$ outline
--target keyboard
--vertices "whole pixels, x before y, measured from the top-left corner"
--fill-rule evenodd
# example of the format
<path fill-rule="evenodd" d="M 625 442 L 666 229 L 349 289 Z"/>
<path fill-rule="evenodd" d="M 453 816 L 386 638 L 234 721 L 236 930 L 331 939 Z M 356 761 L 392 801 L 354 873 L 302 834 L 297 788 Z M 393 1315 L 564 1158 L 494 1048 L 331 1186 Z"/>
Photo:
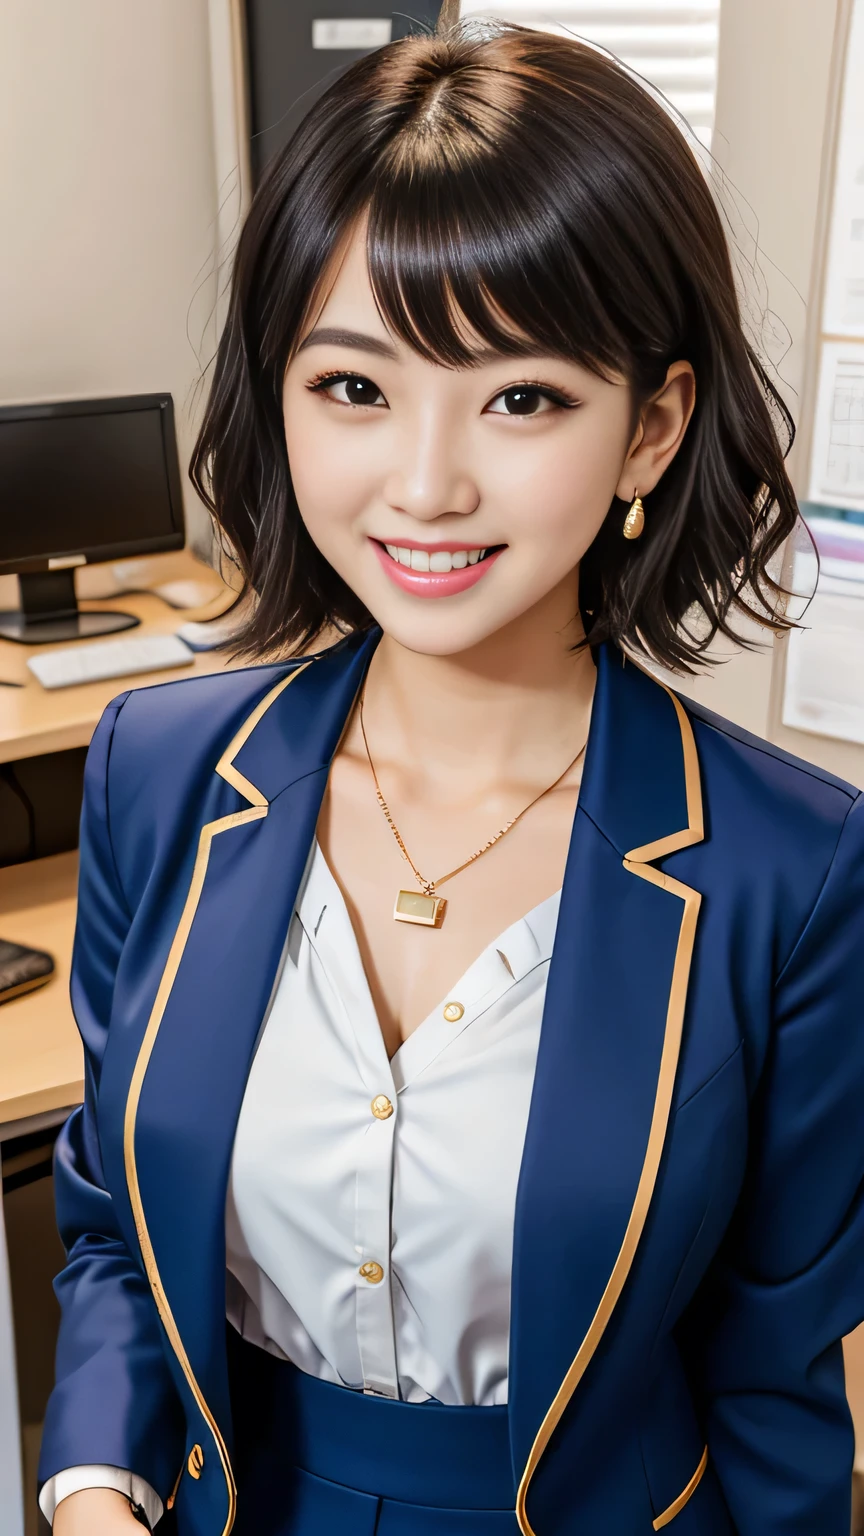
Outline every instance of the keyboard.
<path fill-rule="evenodd" d="M 30 657 L 26 664 L 45 689 L 57 689 L 85 683 L 189 665 L 194 659 L 194 654 L 176 635 L 157 635 L 88 644 L 77 644 Z"/>

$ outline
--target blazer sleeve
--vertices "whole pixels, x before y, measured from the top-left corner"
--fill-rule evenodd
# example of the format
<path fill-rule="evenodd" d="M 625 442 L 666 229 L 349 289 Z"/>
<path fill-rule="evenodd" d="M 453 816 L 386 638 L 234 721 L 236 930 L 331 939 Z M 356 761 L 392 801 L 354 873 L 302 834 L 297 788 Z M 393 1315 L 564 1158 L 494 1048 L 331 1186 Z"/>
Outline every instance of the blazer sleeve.
<path fill-rule="evenodd" d="M 67 1468 L 96 1464 L 123 1468 L 148 1482 L 164 1502 L 171 1492 L 185 1447 L 182 1410 L 162 1347 L 159 1320 L 139 1257 L 127 1248 L 102 1171 L 96 1109 L 117 968 L 131 919 L 115 866 L 108 820 L 108 776 L 113 733 L 128 693 L 109 705 L 94 734 L 87 760 L 81 826 L 78 908 L 71 981 L 72 1004 L 85 1052 L 85 1100 L 64 1125 L 56 1145 L 54 1172 L 58 1225 L 68 1259 L 54 1286 L 62 1310 L 56 1360 L 56 1383 L 46 1411 L 39 1467 L 39 1485 Z"/>
<path fill-rule="evenodd" d="M 827 875 L 807 921 L 775 984 L 772 1039 L 752 1113 L 747 1183 L 735 1219 L 691 1326 L 701 1369 L 710 1456 L 739 1536 L 849 1536 L 854 1436 L 846 1396 L 841 1339 L 864 1318 L 864 796 L 850 807 Z"/>

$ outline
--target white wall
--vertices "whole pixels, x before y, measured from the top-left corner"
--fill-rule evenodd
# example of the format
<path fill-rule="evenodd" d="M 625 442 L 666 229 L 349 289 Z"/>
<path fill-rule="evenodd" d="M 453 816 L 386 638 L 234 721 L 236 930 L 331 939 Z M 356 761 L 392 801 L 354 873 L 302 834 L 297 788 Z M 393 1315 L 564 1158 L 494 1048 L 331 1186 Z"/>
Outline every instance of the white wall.
<path fill-rule="evenodd" d="M 196 354 L 213 300 L 212 245 L 217 202 L 213 150 L 207 0 L 0 0 L 0 402 L 169 390 L 174 396 L 182 468 L 194 435 L 188 400 L 200 367 Z M 187 513 L 199 538 L 205 523 L 197 501 L 187 487 Z"/>

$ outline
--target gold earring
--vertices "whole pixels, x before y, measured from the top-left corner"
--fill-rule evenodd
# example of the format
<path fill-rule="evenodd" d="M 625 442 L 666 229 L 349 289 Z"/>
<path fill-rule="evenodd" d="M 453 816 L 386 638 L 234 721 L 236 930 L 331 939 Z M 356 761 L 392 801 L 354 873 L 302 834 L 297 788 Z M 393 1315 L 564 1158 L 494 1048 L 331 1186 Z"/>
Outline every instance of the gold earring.
<path fill-rule="evenodd" d="M 623 527 L 623 536 L 629 540 L 634 540 L 639 538 L 643 532 L 645 524 L 645 515 L 641 497 L 634 493 L 634 498 L 626 516 Z"/>

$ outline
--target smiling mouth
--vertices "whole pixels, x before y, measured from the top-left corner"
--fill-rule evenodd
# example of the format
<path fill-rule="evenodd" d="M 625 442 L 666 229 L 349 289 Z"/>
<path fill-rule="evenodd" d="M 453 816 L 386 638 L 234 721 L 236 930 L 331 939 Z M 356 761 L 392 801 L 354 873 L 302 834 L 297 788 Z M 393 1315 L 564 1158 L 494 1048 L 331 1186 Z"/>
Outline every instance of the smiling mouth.
<path fill-rule="evenodd" d="M 450 547 L 443 541 L 425 546 L 412 541 L 403 545 L 390 544 L 370 537 L 370 542 L 387 579 L 409 596 L 423 599 L 456 597 L 467 592 L 486 577 L 506 549 L 507 545 L 470 547 L 466 545 Z"/>
<path fill-rule="evenodd" d="M 502 545 L 469 549 L 463 548 L 450 550 L 438 548 L 428 550 L 415 547 L 399 546 L 387 543 L 381 545 L 391 560 L 403 567 L 416 572 L 442 575 L 478 564 L 502 549 Z"/>

